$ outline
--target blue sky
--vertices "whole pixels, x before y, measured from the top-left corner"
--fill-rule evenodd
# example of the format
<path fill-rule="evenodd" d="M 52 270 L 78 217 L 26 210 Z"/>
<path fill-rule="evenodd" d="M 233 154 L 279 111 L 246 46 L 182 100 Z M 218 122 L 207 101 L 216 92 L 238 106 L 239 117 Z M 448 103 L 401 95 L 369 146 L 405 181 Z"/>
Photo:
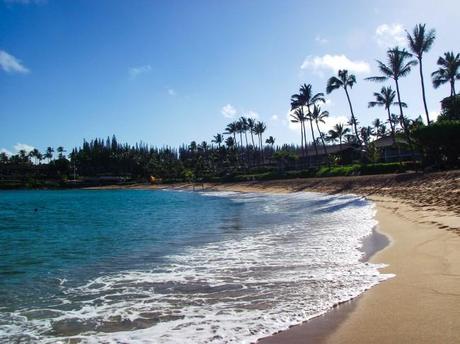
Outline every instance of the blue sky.
<path fill-rule="evenodd" d="M 452 0 L 426 1 L 326 1 L 320 2 L 288 0 L 201 1 L 33 0 L 0 0 L 0 149 L 11 152 L 30 146 L 43 150 L 49 145 L 70 148 L 81 144 L 83 138 L 106 137 L 115 133 L 120 140 L 132 143 L 141 141 L 160 146 L 167 145 L 177 146 L 183 142 L 209 140 L 237 115 L 253 115 L 267 123 L 267 135 L 274 135 L 278 143 L 299 143 L 299 132 L 287 119 L 290 95 L 296 92 L 301 83 L 312 83 L 315 92 L 324 92 L 327 79 L 339 68 L 348 68 L 356 74 L 358 81 L 351 95 L 360 124 L 368 124 L 376 117 L 385 118 L 381 110 L 366 108 L 373 93 L 383 86 L 363 81 L 365 77 L 377 74 L 375 59 L 384 59 L 386 47 L 405 44 L 404 31 L 421 22 L 437 30 L 437 39 L 432 50 L 425 58 L 425 77 L 435 70 L 437 57 L 447 50 L 459 51 L 457 15 L 460 10 L 460 2 Z M 414 118 L 423 112 L 417 70 L 401 82 L 402 98 L 409 105 L 408 114 Z M 337 121 L 346 121 L 349 115 L 344 93 L 337 91 L 330 95 L 326 106 L 332 118 L 325 128 Z M 435 91 L 427 82 L 428 108 L 434 113 L 439 112 L 439 100 L 450 93 L 446 85 Z"/>

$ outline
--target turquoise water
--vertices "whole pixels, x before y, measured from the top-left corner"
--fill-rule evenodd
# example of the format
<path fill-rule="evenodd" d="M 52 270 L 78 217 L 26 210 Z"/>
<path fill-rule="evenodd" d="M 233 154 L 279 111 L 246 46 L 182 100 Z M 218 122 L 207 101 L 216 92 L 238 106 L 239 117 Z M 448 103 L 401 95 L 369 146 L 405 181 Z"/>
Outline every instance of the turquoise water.
<path fill-rule="evenodd" d="M 324 311 L 335 303 L 352 297 L 387 277 L 378 273 L 378 266 L 360 262 L 359 244 L 364 236 L 369 235 L 375 223 L 373 205 L 353 196 L 332 197 L 315 194 L 287 195 L 179 192 L 140 190 L 74 190 L 70 191 L 0 191 L 0 342 L 18 341 L 31 342 L 65 342 L 70 338 L 84 342 L 150 342 L 155 343 L 248 342 Z"/>

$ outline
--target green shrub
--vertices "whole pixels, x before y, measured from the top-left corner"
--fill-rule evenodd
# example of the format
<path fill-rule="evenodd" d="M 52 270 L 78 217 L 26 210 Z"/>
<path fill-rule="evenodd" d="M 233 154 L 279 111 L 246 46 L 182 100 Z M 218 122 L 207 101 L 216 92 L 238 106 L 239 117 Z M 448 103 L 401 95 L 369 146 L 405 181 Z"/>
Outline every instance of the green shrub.
<path fill-rule="evenodd" d="M 460 120 L 455 121 L 443 120 L 444 121 L 439 121 L 429 126 L 419 128 L 412 133 L 423 154 L 424 162 L 427 165 L 436 165 L 442 167 L 459 167 L 460 147 Z"/>

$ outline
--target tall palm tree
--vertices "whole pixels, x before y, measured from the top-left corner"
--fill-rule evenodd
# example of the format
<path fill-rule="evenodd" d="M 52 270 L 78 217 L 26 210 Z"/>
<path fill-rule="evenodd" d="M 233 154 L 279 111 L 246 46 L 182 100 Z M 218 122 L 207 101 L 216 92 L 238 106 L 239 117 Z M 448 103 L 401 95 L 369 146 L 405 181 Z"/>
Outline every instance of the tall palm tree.
<path fill-rule="evenodd" d="M 307 114 L 306 116 L 310 123 L 310 127 L 312 135 L 313 144 L 315 149 L 316 157 L 318 157 L 317 143 L 316 142 L 314 132 L 311 115 L 312 111 L 312 107 L 321 102 L 325 103 L 324 93 L 318 93 L 314 94 L 312 90 L 312 84 L 303 84 L 300 88 L 300 94 L 302 98 L 305 102 L 305 105 L 307 110 Z M 305 130 L 304 133 L 306 136 Z"/>
<path fill-rule="evenodd" d="M 451 92 L 450 96 L 456 96 L 455 84 L 455 80 L 460 80 L 460 54 L 456 54 L 455 56 L 453 52 L 446 52 L 443 57 L 439 57 L 437 64 L 440 66 L 438 70 L 432 73 L 432 79 L 434 88 L 438 88 L 439 86 L 449 82 L 451 88 Z"/>
<path fill-rule="evenodd" d="M 396 143 L 395 136 L 395 126 L 394 119 L 391 114 L 390 110 L 391 106 L 395 105 L 399 105 L 399 102 L 395 102 L 396 92 L 390 87 L 382 87 L 380 93 L 374 92 L 375 101 L 368 102 L 368 107 L 383 106 L 387 111 L 388 121 L 390 125 L 393 142 L 394 145 Z M 408 107 L 404 102 L 400 105 L 403 107 Z"/>
<path fill-rule="evenodd" d="M 233 135 L 233 145 L 235 145 L 237 141 L 236 140 L 236 135 L 238 132 L 238 126 L 236 121 L 228 124 L 226 128 L 226 133 L 230 135 Z"/>
<path fill-rule="evenodd" d="M 303 123 L 305 122 L 306 118 L 301 108 L 296 108 L 290 115 L 292 124 L 293 123 L 298 123 L 300 124 L 301 134 L 301 149 L 303 153 L 303 155 L 305 155 L 304 138 L 304 127 Z"/>
<path fill-rule="evenodd" d="M 259 147 L 262 157 L 262 163 L 264 160 L 263 141 L 263 133 L 265 132 L 266 128 L 266 124 L 260 121 L 259 121 L 255 124 L 255 128 L 254 130 L 259 139 Z"/>
<path fill-rule="evenodd" d="M 231 136 L 230 136 L 225 140 L 225 144 L 226 144 L 228 148 L 233 148 L 235 146 L 235 142 L 236 142 L 234 138 Z"/>
<path fill-rule="evenodd" d="M 348 70 L 339 70 L 337 77 L 333 76 L 328 80 L 326 89 L 327 95 L 336 90 L 342 87 L 345 91 L 348 102 L 351 114 L 351 121 L 353 127 L 359 144 L 360 142 L 357 126 L 357 122 L 356 117 L 354 113 L 352 104 L 349 93 L 349 88 L 351 89 L 357 81 L 355 75 L 349 74 Z"/>
<path fill-rule="evenodd" d="M 311 117 L 315 122 L 324 150 L 324 151 L 327 156 L 327 149 L 325 144 L 324 135 L 320 129 L 319 124 L 320 123 L 325 123 L 325 118 L 329 117 L 329 112 L 327 111 L 321 111 L 321 110 L 320 106 L 316 105 L 315 105 L 312 112 Z"/>
<path fill-rule="evenodd" d="M 245 137 L 246 149 L 248 148 L 248 143 L 247 132 L 249 129 L 248 122 L 246 117 L 242 116 L 239 120 L 241 126 L 241 130 Z"/>
<path fill-rule="evenodd" d="M 51 147 L 47 147 L 46 151 L 44 155 L 44 158 L 48 159 L 48 162 L 49 164 L 53 156 L 54 149 Z"/>
<path fill-rule="evenodd" d="M 56 150 L 58 153 L 58 159 L 63 159 L 64 157 L 64 153 L 67 151 L 63 148 L 65 147 L 60 146 L 59 147 L 58 146 Z"/>
<path fill-rule="evenodd" d="M 351 132 L 350 129 L 345 127 L 344 124 L 340 123 L 338 123 L 334 125 L 334 127 L 330 130 L 329 131 L 329 136 L 332 138 L 334 138 L 334 142 L 337 138 L 339 141 L 339 145 L 341 151 L 342 149 L 342 144 L 344 136 L 345 136 Z"/>
<path fill-rule="evenodd" d="M 410 72 L 412 67 L 416 65 L 417 61 L 411 59 L 412 55 L 404 49 L 397 47 L 387 51 L 387 64 L 377 60 L 379 70 L 384 75 L 366 78 L 366 80 L 379 82 L 383 82 L 389 79 L 393 79 L 395 83 L 400 113 L 400 117 L 399 119 L 402 127 L 410 143 L 410 139 L 408 130 L 404 123 L 404 116 L 399 85 L 400 78 L 407 76 Z"/>
<path fill-rule="evenodd" d="M 435 40 L 436 36 L 435 30 L 426 30 L 426 24 L 419 24 L 414 27 L 412 34 L 406 31 L 409 45 L 409 48 L 416 57 L 419 63 L 419 70 L 421 82 L 422 94 L 423 102 L 428 126 L 430 123 L 429 114 L 426 101 L 425 87 L 424 83 L 423 68 L 423 54 L 428 52 L 431 48 Z"/>
<path fill-rule="evenodd" d="M 253 118 L 247 118 L 247 122 L 249 131 L 250 132 L 252 144 L 253 148 L 255 148 L 254 137 L 254 130 L 256 122 L 257 121 Z"/>
<path fill-rule="evenodd" d="M 219 149 L 220 149 L 222 142 L 223 144 L 224 139 L 223 135 L 219 133 L 218 134 L 214 136 L 212 141 L 210 142 L 215 143 L 217 144 Z"/>

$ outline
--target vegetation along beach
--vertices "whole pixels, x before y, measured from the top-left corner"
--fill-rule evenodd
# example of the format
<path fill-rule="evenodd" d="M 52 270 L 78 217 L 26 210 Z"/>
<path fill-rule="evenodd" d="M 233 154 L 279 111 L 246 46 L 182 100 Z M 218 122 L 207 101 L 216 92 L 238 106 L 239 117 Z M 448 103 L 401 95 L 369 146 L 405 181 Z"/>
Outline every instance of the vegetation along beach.
<path fill-rule="evenodd" d="M 108 1 L 0 0 L 0 21 L 4 34 L 0 47 L 0 343 L 384 343 L 459 343 L 460 334 L 460 113 L 460 55 L 456 23 L 460 4 L 451 0 L 435 3 L 404 1 L 316 4 L 298 0 L 281 1 Z"/>

